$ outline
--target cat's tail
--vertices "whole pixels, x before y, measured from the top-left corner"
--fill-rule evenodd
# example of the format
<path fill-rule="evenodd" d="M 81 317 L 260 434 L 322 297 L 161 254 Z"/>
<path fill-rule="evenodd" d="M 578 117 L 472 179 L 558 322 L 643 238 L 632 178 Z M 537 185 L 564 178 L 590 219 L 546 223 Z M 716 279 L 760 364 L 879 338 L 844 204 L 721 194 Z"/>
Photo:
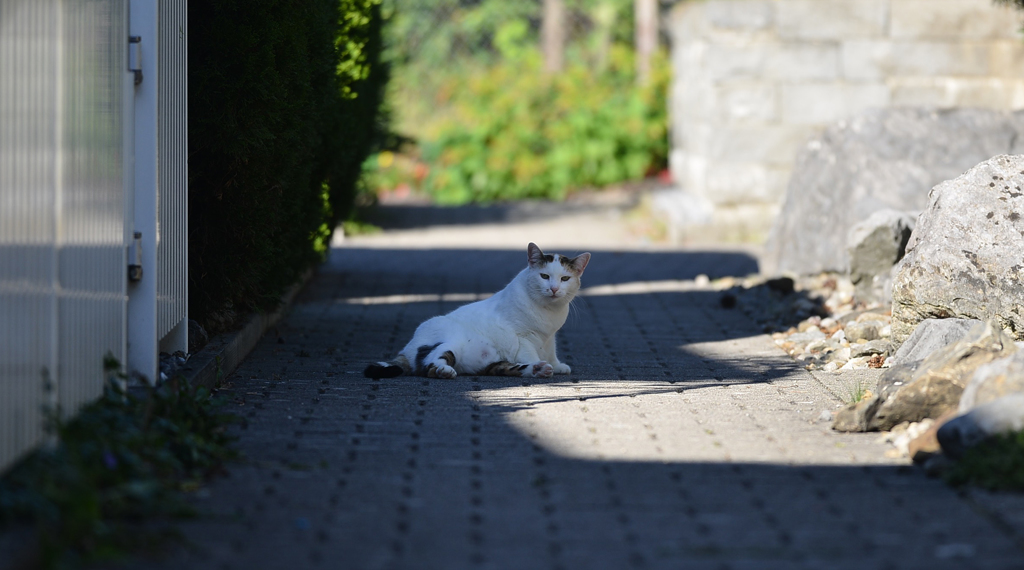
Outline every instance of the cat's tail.
<path fill-rule="evenodd" d="M 412 368 L 407 360 L 404 356 L 400 355 L 390 362 L 379 362 L 368 365 L 364 370 L 364 376 L 368 378 L 391 378 L 412 373 Z"/>

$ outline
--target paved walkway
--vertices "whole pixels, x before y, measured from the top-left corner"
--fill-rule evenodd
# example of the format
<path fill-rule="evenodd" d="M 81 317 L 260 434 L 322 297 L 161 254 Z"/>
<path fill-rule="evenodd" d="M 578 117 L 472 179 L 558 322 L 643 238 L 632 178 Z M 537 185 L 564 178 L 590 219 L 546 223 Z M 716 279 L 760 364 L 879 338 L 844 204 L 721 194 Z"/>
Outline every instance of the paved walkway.
<path fill-rule="evenodd" d="M 985 508 L 983 493 L 959 494 L 901 460 L 887 458 L 875 435 L 833 433 L 819 415 L 841 404 L 817 380 L 794 364 L 740 312 L 719 308 L 716 294 L 693 286 L 694 276 L 745 275 L 757 269 L 753 258 L 745 252 L 674 250 L 621 252 L 597 246 L 583 281 L 590 292 L 580 298 L 559 340 L 559 352 L 575 373 L 541 382 L 492 377 L 365 379 L 360 374 L 364 363 L 396 354 L 420 321 L 501 288 L 526 262 L 521 230 L 514 222 L 486 226 L 493 242 L 479 250 L 459 232 L 481 232 L 480 227 L 414 228 L 343 243 L 300 297 L 284 324 L 267 336 L 232 377 L 226 390 L 245 422 L 238 444 L 248 459 L 206 490 L 199 503 L 215 515 L 183 527 L 193 547 L 172 555 L 162 566 L 169 568 L 549 569 L 704 568 L 712 569 L 773 568 L 1024 568 L 1024 543 L 1011 524 Z M 600 224 L 566 234 L 547 228 L 568 247 L 602 231 Z"/>

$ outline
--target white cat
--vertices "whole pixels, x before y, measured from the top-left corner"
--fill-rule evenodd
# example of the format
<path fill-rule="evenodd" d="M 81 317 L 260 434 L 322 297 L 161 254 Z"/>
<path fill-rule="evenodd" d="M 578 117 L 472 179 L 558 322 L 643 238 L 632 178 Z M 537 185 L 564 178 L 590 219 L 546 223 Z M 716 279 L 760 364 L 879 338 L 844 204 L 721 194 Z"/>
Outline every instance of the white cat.
<path fill-rule="evenodd" d="M 404 374 L 441 378 L 455 378 L 457 374 L 538 377 L 546 378 L 556 374 L 570 374 L 571 368 L 557 359 L 555 335 L 567 319 L 570 304 L 580 288 L 580 279 L 591 257 L 591 253 L 583 253 L 571 259 L 557 254 L 545 255 L 534 242 L 528 245 L 528 265 L 506 287 L 489 298 L 463 306 L 446 315 L 434 317 L 422 323 L 415 332 L 412 339 L 393 361 L 371 364 L 364 371 L 365 376 L 373 378 L 395 377 Z"/>

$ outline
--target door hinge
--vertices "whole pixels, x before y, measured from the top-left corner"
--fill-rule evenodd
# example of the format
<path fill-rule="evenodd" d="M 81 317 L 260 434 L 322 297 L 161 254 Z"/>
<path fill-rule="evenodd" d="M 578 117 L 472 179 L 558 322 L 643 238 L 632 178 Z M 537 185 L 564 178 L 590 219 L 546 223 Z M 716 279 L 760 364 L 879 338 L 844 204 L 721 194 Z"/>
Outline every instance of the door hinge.
<path fill-rule="evenodd" d="M 141 280 L 143 276 L 142 259 L 142 245 L 141 241 L 142 237 L 142 232 L 134 232 L 134 238 L 133 245 L 131 246 L 134 251 L 130 257 L 134 257 L 134 263 L 128 264 L 128 278 L 130 282 L 137 282 Z"/>
<path fill-rule="evenodd" d="M 142 40 L 141 36 L 129 36 L 129 69 L 134 75 L 134 83 L 137 87 L 143 81 L 142 60 Z"/>

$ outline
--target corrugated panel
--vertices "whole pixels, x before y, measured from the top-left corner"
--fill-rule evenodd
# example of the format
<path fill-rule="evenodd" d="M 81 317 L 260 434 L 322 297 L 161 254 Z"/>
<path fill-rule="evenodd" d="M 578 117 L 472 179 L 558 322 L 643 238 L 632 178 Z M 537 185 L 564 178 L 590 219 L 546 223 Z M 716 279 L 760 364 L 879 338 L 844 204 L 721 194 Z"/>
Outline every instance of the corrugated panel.
<path fill-rule="evenodd" d="M 105 353 L 124 359 L 125 301 L 123 218 L 121 88 L 125 66 L 126 7 L 123 0 L 95 0 L 88 2 L 62 2 L 58 0 L 0 0 L 0 470 L 43 438 L 43 407 L 59 404 L 66 415 L 100 394 L 104 377 L 103 360 Z"/>
<path fill-rule="evenodd" d="M 185 0 L 161 0 L 159 4 L 159 78 L 158 117 L 159 193 L 158 202 L 159 222 L 157 256 L 158 268 L 157 303 L 157 338 L 162 338 L 187 316 L 187 60 L 187 13 Z"/>

